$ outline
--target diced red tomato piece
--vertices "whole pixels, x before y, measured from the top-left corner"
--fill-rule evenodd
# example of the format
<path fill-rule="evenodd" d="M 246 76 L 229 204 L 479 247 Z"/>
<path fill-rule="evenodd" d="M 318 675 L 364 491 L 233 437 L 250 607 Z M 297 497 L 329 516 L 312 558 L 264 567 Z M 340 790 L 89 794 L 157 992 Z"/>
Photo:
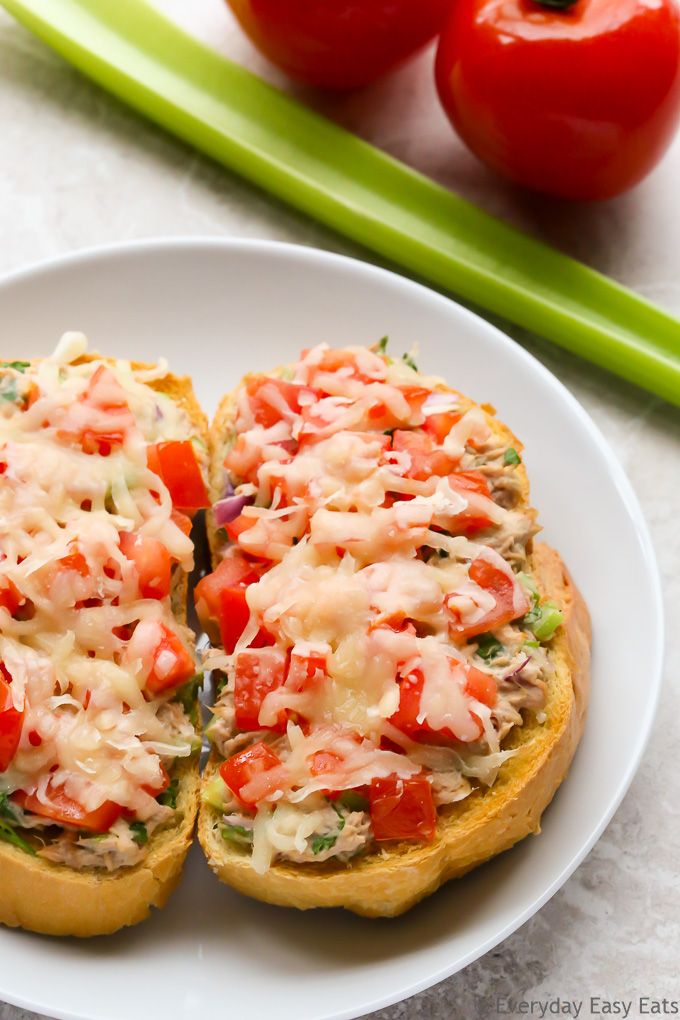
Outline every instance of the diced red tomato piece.
<path fill-rule="evenodd" d="M 281 760 L 275 752 L 264 742 L 260 741 L 227 759 L 220 767 L 220 775 L 227 786 L 241 801 L 247 808 L 256 808 L 256 802 L 249 802 L 241 797 L 241 790 L 256 777 L 281 765 Z"/>
<path fill-rule="evenodd" d="M 485 673 L 473 666 L 469 666 L 467 670 L 466 691 L 470 696 L 481 703 L 493 708 L 497 701 L 498 694 L 497 683 L 493 676 Z"/>
<path fill-rule="evenodd" d="M 74 551 L 61 558 L 57 562 L 61 571 L 72 571 L 78 573 L 80 576 L 85 578 L 90 576 L 90 571 L 89 566 L 85 557 L 79 550 L 74 549 Z"/>
<path fill-rule="evenodd" d="M 462 412 L 447 411 L 426 416 L 422 428 L 433 437 L 436 443 L 442 444 L 455 424 L 459 422 L 462 416 Z"/>
<path fill-rule="evenodd" d="M 418 386 L 401 386 L 399 388 L 403 394 L 409 405 L 413 414 L 420 412 L 424 403 L 430 394 L 430 390 L 426 388 Z"/>
<path fill-rule="evenodd" d="M 10 685 L 12 679 L 4 664 L 0 662 L 0 773 L 5 772 L 13 760 L 19 745 L 24 719 L 24 711 L 19 711 L 14 707 Z"/>
<path fill-rule="evenodd" d="M 83 397 L 84 402 L 105 411 L 125 411 L 130 413 L 125 392 L 110 368 L 104 365 L 99 365 L 91 377 Z"/>
<path fill-rule="evenodd" d="M 382 628 L 388 629 L 396 633 L 408 633 L 416 636 L 417 631 L 413 621 L 406 618 L 402 615 L 395 614 L 393 616 L 369 623 L 368 629 L 369 633 Z"/>
<path fill-rule="evenodd" d="M 14 616 L 17 611 L 26 601 L 19 590 L 9 577 L 2 577 L 0 580 L 0 607 L 6 609 L 10 616 Z"/>
<path fill-rule="evenodd" d="M 310 774 L 315 777 L 322 775 L 336 773 L 341 770 L 344 764 L 343 759 L 339 756 L 332 752 L 321 750 L 309 755 L 308 762 Z M 342 791 L 335 791 L 328 789 L 319 791 L 331 800 L 335 800 L 341 795 Z"/>
<path fill-rule="evenodd" d="M 367 383 L 376 380 L 361 372 L 358 367 L 355 353 L 345 349 L 331 348 L 323 351 L 318 365 L 314 369 L 314 373 L 334 373 L 344 369 L 349 369 L 351 377 Z M 301 357 L 305 357 L 308 351 L 303 351 Z"/>
<path fill-rule="evenodd" d="M 479 494 L 491 500 L 491 494 L 487 480 L 484 475 L 476 471 L 450 473 L 448 480 L 452 489 L 465 497 L 468 492 Z M 453 522 L 454 527 L 463 531 L 468 534 L 487 528 L 493 523 L 490 517 L 483 512 L 469 507 L 456 516 Z"/>
<path fill-rule="evenodd" d="M 321 775 L 338 772 L 343 766 L 343 759 L 335 753 L 323 750 L 319 750 L 309 756 L 308 762 L 310 774 L 315 777 Z"/>
<path fill-rule="evenodd" d="M 196 457 L 193 444 L 190 440 L 165 442 L 148 446 L 147 451 L 147 462 L 150 470 L 160 477 L 168 489 L 174 507 L 178 510 L 192 512 L 210 505 L 206 488 Z"/>
<path fill-rule="evenodd" d="M 44 817 L 60 825 L 72 827 L 94 833 L 108 832 L 123 813 L 123 808 L 111 801 L 106 801 L 98 808 L 89 812 L 79 803 L 66 795 L 62 787 L 54 787 L 49 783 L 46 792 L 51 804 L 46 804 L 39 800 L 36 794 L 27 794 L 22 791 L 15 792 L 12 799 L 26 812 Z"/>
<path fill-rule="evenodd" d="M 286 683 L 288 687 L 297 692 L 302 692 L 308 690 L 325 679 L 327 662 L 326 656 L 318 654 L 313 654 L 309 656 L 302 656 L 294 652 L 290 658 L 290 664 Z"/>
<path fill-rule="evenodd" d="M 446 739 L 454 740 L 459 739 L 457 734 L 447 727 L 436 731 L 428 724 L 427 720 L 419 721 L 424 683 L 424 678 L 421 670 L 415 670 L 401 679 L 399 707 L 389 720 L 395 727 L 415 739 L 426 735 L 435 734 Z M 473 666 L 456 662 L 456 666 L 464 668 L 466 676 L 465 691 L 471 697 L 491 707 L 497 702 L 497 687 L 494 679 Z M 458 682 L 452 678 L 452 682 Z"/>
<path fill-rule="evenodd" d="M 269 428 L 278 423 L 284 417 L 280 405 L 282 401 L 292 412 L 297 414 L 300 410 L 299 397 L 301 391 L 306 388 L 301 385 L 279 379 L 263 376 L 257 376 L 248 380 L 246 384 L 246 389 L 250 398 L 249 402 L 255 421 L 265 428 Z"/>
<path fill-rule="evenodd" d="M 254 526 L 257 522 L 258 518 L 242 513 L 232 521 L 227 523 L 225 527 L 228 536 L 232 542 L 237 543 L 241 534 Z"/>
<path fill-rule="evenodd" d="M 393 435 L 393 447 L 395 451 L 409 453 L 411 464 L 406 476 L 418 480 L 425 480 L 434 475 L 439 476 L 447 475 L 455 469 L 455 463 L 442 449 L 438 449 L 427 434 L 419 430 L 396 430 Z"/>
<path fill-rule="evenodd" d="M 171 558 L 168 550 L 163 543 L 152 537 L 130 532 L 122 532 L 120 536 L 120 548 L 123 553 L 134 565 L 137 572 L 140 596 L 145 599 L 163 599 L 169 595 L 171 580 Z"/>
<path fill-rule="evenodd" d="M 166 768 L 162 762 L 159 762 L 159 765 L 161 776 L 159 785 L 146 785 L 141 788 L 152 797 L 158 797 L 168 789 L 170 785 L 170 777 Z"/>
<path fill-rule="evenodd" d="M 465 624 L 452 611 L 449 623 L 449 632 L 454 639 L 467 639 L 501 626 L 524 615 L 529 610 L 529 603 L 525 594 L 519 588 L 518 584 L 501 569 L 483 557 L 479 556 L 471 563 L 468 576 L 483 589 L 493 595 L 495 602 L 494 608 L 473 624 Z M 515 608 L 515 591 L 521 593 Z"/>
<path fill-rule="evenodd" d="M 379 400 L 368 409 L 368 417 L 374 428 L 383 430 L 397 428 L 406 426 L 410 423 L 417 424 L 411 420 L 416 416 L 420 416 L 422 406 L 430 391 L 423 388 L 406 386 L 407 387 L 397 387 L 405 398 L 409 406 L 409 412 L 404 415 L 398 415 L 384 402 Z"/>
<path fill-rule="evenodd" d="M 188 537 L 190 536 L 192 528 L 192 522 L 189 516 L 173 508 L 171 512 L 171 519 L 182 532 Z"/>
<path fill-rule="evenodd" d="M 58 438 L 66 441 L 79 443 L 85 453 L 108 456 L 115 447 L 122 445 L 126 432 L 134 425 L 134 418 L 128 405 L 125 392 L 112 371 L 106 365 L 100 365 L 94 372 L 80 400 L 99 414 L 93 416 L 97 424 L 89 425 L 77 433 L 66 429 L 57 431 Z"/>
<path fill-rule="evenodd" d="M 220 594 L 219 628 L 223 647 L 228 654 L 232 654 L 250 618 L 250 610 L 247 603 L 246 588 L 242 587 L 223 588 Z"/>
<path fill-rule="evenodd" d="M 432 842 L 436 832 L 436 813 L 430 784 L 424 775 L 417 775 L 403 780 L 395 776 L 372 780 L 368 793 L 373 834 L 376 840 L 399 840 L 419 842 Z"/>
<path fill-rule="evenodd" d="M 414 736 L 421 732 L 432 732 L 426 722 L 420 723 L 417 718 L 420 711 L 420 704 L 424 683 L 424 676 L 418 669 L 402 678 L 400 684 L 399 705 L 397 711 L 389 718 L 389 722 L 401 731 L 410 736 Z M 441 733 L 453 739 L 453 734 L 448 730 Z"/>
<path fill-rule="evenodd" d="M 202 623 L 208 628 L 211 620 L 219 626 L 223 645 L 226 651 L 231 654 L 248 621 L 250 613 L 246 599 L 246 587 L 257 580 L 258 576 L 252 564 L 238 552 L 223 559 L 216 570 L 202 579 L 196 587 L 194 596 L 197 612 Z"/>
<path fill-rule="evenodd" d="M 241 586 L 245 587 L 258 579 L 258 575 L 251 562 L 235 550 L 234 553 L 225 557 L 214 571 L 203 578 L 197 585 L 195 591 L 195 598 L 197 610 L 202 623 L 207 617 L 219 621 L 220 613 L 220 593 L 225 589 Z"/>
<path fill-rule="evenodd" d="M 487 479 L 481 472 L 470 470 L 472 471 L 459 471 L 449 476 L 450 486 L 464 493 L 466 491 L 473 492 L 491 499 L 491 495 Z"/>
<path fill-rule="evenodd" d="M 234 703 L 236 724 L 240 730 L 247 731 L 265 728 L 284 733 L 286 726 L 286 712 L 280 712 L 275 726 L 263 727 L 259 721 L 259 713 L 265 697 L 272 691 L 283 685 L 286 678 L 287 654 L 283 650 L 275 648 L 246 649 L 236 657 L 235 672 Z"/>
<path fill-rule="evenodd" d="M 195 674 L 195 664 L 191 655 L 177 634 L 162 623 L 157 625 L 159 630 L 159 639 L 153 651 L 152 666 L 146 681 L 146 688 L 152 695 L 157 695 L 180 685 Z"/>

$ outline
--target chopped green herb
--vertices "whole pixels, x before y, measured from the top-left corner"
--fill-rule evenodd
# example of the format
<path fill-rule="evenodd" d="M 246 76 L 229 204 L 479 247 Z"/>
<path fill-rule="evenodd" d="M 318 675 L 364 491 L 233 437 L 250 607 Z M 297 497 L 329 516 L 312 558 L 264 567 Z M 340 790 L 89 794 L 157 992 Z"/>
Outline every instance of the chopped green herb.
<path fill-rule="evenodd" d="M 338 816 L 338 831 L 342 831 L 345 826 L 345 817 L 341 809 L 336 802 L 332 802 L 332 806 L 334 810 Z"/>
<path fill-rule="evenodd" d="M 386 335 L 379 340 L 376 345 L 376 352 L 380 354 L 386 354 L 387 346 L 390 338 Z"/>
<path fill-rule="evenodd" d="M 215 690 L 216 696 L 220 695 L 228 682 L 228 675 L 223 672 L 213 672 L 213 682 Z M 206 735 L 210 736 L 208 732 L 209 727 L 206 731 Z"/>
<path fill-rule="evenodd" d="M 311 848 L 314 855 L 334 847 L 337 840 L 337 834 L 331 834 L 323 836 L 317 836 L 312 839 Z"/>
<path fill-rule="evenodd" d="M 17 403 L 19 398 L 16 378 L 8 375 L 1 378 L 0 383 L 0 399 L 12 403 Z"/>
<path fill-rule="evenodd" d="M 15 846 L 31 856 L 35 856 L 36 852 L 16 831 L 19 821 L 14 808 L 9 799 L 6 793 L 0 793 L 0 841 L 6 842 Z"/>
<path fill-rule="evenodd" d="M 418 367 L 416 363 L 412 357 L 409 353 L 404 353 L 402 356 L 402 360 L 411 368 L 415 371 L 418 372 Z"/>
<path fill-rule="evenodd" d="M 513 465 L 520 464 L 521 460 L 520 456 L 517 451 L 513 448 L 509 448 L 504 452 L 503 463 L 506 465 Z"/>
<path fill-rule="evenodd" d="M 532 648 L 534 649 L 540 647 L 540 642 L 536 640 L 533 640 L 524 642 L 524 647 L 528 648 Z"/>
<path fill-rule="evenodd" d="M 130 823 L 130 829 L 133 835 L 132 836 L 133 841 L 140 847 L 147 844 L 149 838 L 146 826 L 142 821 L 137 821 Z"/>
<path fill-rule="evenodd" d="M 369 800 L 354 790 L 349 790 L 343 792 L 338 799 L 340 805 L 349 811 L 369 811 Z"/>
<path fill-rule="evenodd" d="M 186 683 L 179 688 L 175 696 L 175 700 L 181 704 L 193 725 L 196 726 L 198 719 L 198 690 L 202 686 L 204 673 L 200 672 L 191 677 Z"/>
<path fill-rule="evenodd" d="M 488 662 L 493 660 L 503 653 L 505 647 L 489 632 L 479 635 L 477 639 L 478 645 L 476 654 L 481 658 Z"/>
<path fill-rule="evenodd" d="M 6 361 L 1 363 L 0 362 L 1 367 L 6 368 L 10 368 L 22 373 L 24 373 L 26 369 L 30 367 L 30 362 L 26 361 Z"/>
<path fill-rule="evenodd" d="M 253 831 L 241 826 L 233 824 L 224 824 L 221 828 L 223 838 L 231 842 L 244 846 L 251 846 L 253 842 Z"/>
<path fill-rule="evenodd" d="M 174 778 L 170 783 L 169 787 L 161 794 L 157 798 L 158 803 L 164 806 L 167 806 L 175 810 L 177 806 L 177 802 L 179 791 L 179 778 Z"/>
<path fill-rule="evenodd" d="M 36 851 L 28 843 L 19 836 L 11 824 L 4 820 L 0 820 L 0 841 L 6 842 L 15 846 L 31 856 L 36 856 Z"/>

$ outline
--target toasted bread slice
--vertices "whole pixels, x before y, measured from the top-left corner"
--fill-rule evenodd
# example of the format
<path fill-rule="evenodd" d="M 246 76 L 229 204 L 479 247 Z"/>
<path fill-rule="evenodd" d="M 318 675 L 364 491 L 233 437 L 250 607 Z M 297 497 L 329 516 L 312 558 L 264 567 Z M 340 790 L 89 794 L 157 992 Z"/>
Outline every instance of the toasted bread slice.
<path fill-rule="evenodd" d="M 536 544 L 530 552 L 529 564 L 542 596 L 556 601 L 564 611 L 564 622 L 549 646 L 554 669 L 544 709 L 546 721 L 540 724 L 533 715 L 525 714 L 523 726 L 514 728 L 503 742 L 503 749 L 517 748 L 519 753 L 504 763 L 492 788 L 477 788 L 465 800 L 439 810 L 436 839 L 428 845 L 392 844 L 344 863 L 274 863 L 264 875 L 251 868 L 249 853 L 229 846 L 219 833 L 220 812 L 205 802 L 199 809 L 199 838 L 209 864 L 222 881 L 245 894 L 270 903 L 298 908 L 343 907 L 363 916 L 394 916 L 402 913 L 450 879 L 462 875 L 540 829 L 541 816 L 566 775 L 583 731 L 588 701 L 591 632 L 588 610 L 558 553 L 544 544 Z M 211 480 L 213 500 L 221 495 L 224 459 L 235 436 L 235 399 L 231 393 L 222 400 L 211 428 Z M 494 408 L 483 406 L 492 430 L 505 445 L 521 452 L 522 445 L 494 415 Z M 522 464 L 519 508 L 532 517 L 527 476 Z M 221 758 L 213 753 L 202 780 L 207 784 L 217 772 Z M 216 566 L 219 559 L 219 539 L 213 526 L 209 535 Z M 475 405 L 469 399 L 455 392 L 464 410 Z"/>
<path fill-rule="evenodd" d="M 77 870 L 29 855 L 17 847 L 0 841 L 0 923 L 13 927 L 17 926 L 43 934 L 82 937 L 109 934 L 123 927 L 136 924 L 148 917 L 152 907 L 162 907 L 179 881 L 186 856 L 192 842 L 199 799 L 199 758 L 197 754 L 176 764 L 174 775 L 179 781 L 176 824 L 152 834 L 147 855 L 138 865 L 111 873 L 93 869 Z M 195 434 L 207 441 L 207 420 L 196 398 L 190 378 L 168 375 L 162 379 L 148 383 L 150 387 L 166 394 L 186 411 Z M 171 598 L 174 615 L 179 623 L 186 624 L 188 576 L 177 567 L 173 572 Z M 133 369 L 144 370 L 152 366 L 133 362 Z M 89 355 L 80 360 L 92 360 L 97 355 Z"/>

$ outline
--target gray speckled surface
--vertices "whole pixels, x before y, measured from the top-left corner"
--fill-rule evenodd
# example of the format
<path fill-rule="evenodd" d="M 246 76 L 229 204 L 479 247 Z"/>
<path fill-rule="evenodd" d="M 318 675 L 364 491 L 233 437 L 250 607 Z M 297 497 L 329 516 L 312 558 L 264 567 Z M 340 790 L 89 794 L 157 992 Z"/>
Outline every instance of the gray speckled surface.
<path fill-rule="evenodd" d="M 497 1016 L 496 996 L 530 1000 L 585 999 L 580 1016 L 601 1015 L 590 1008 L 589 996 L 624 1000 L 644 995 L 679 1000 L 680 890 L 677 847 L 680 837 L 680 781 L 674 762 L 680 689 L 680 641 L 677 624 L 680 596 L 680 412 L 536 339 L 511 331 L 559 376 L 585 406 L 614 447 L 629 474 L 650 524 L 662 571 L 669 622 L 666 675 L 660 709 L 650 746 L 628 796 L 596 848 L 555 898 L 500 947 L 453 978 L 375 1016 L 387 1020 L 422 1017 L 479 1020 Z M 0 120 L 2 135 L 0 182 L 0 272 L 79 247 L 111 241 L 168 234 L 258 236 L 288 240 L 366 256 L 332 234 L 274 202 L 144 122 L 78 76 L 3 14 L 0 18 Z M 494 179 L 457 145 L 437 107 L 425 58 L 364 94 L 326 102 L 329 111 L 342 122 L 482 205 L 621 280 L 680 315 L 680 143 L 675 147 L 652 177 L 632 194 L 598 207 L 572 207 L 524 195 Z M 278 80 L 236 32 L 219 0 L 156 0 L 210 42 Z M 23 1020 L 31 1015 L 0 1003 L 0 1020 Z M 634 1001 L 629 1016 L 644 1015 Z"/>

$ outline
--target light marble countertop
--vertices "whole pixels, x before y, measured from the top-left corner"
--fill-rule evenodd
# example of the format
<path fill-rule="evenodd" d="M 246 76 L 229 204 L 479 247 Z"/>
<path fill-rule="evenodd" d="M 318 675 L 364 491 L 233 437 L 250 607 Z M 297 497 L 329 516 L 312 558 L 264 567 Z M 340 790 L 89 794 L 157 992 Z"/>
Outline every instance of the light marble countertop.
<path fill-rule="evenodd" d="M 600 842 L 566 885 L 534 918 L 490 954 L 439 986 L 375 1015 L 383 1020 L 423 1017 L 474 1020 L 496 1017 L 495 995 L 529 999 L 589 997 L 623 999 L 644 994 L 680 999 L 678 968 L 680 945 L 680 772 L 676 768 L 680 687 L 680 527 L 680 411 L 533 337 L 508 329 L 557 375 L 586 407 L 617 453 L 633 483 L 650 525 L 664 582 L 669 627 L 665 684 L 653 736 L 632 788 Z M 136 116 L 74 72 L 2 13 L 0 17 L 0 272 L 81 247 L 142 237 L 180 234 L 271 238 L 313 245 L 366 258 L 370 256 L 244 183 Z M 323 101 L 299 91 L 347 126 L 479 204 L 631 286 L 680 316 L 680 139 L 650 179 L 628 196 L 599 206 L 574 207 L 523 194 L 492 177 L 457 143 L 437 106 L 426 55 L 404 70 L 360 95 Z M 219 0 L 156 0 L 157 4 L 216 47 L 280 84 L 280 79 L 242 39 Z M 0 1003 L 0 1020 L 27 1020 L 31 1015 Z"/>

